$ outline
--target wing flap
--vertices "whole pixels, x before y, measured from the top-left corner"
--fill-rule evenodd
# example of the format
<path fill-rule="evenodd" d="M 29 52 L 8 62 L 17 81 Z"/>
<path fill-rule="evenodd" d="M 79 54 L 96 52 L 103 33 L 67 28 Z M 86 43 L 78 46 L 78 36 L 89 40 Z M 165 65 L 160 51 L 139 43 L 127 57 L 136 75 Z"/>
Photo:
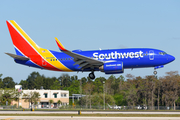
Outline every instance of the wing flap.
<path fill-rule="evenodd" d="M 103 65 L 103 62 L 89 57 L 85 56 L 79 54 L 68 50 L 64 48 L 64 47 L 56 37 L 55 39 L 57 44 L 60 50 L 66 54 L 74 58 L 75 63 L 74 64 L 74 65 L 78 65 L 76 64 L 80 65 L 79 68 L 83 69 L 88 68 L 85 66 L 91 67 L 95 67 Z M 83 65 L 80 64 L 84 63 L 83 64 Z"/>
<path fill-rule="evenodd" d="M 78 68 L 81 68 L 89 64 L 89 63 L 86 62 L 80 65 L 79 66 Z"/>
<path fill-rule="evenodd" d="M 79 64 L 83 63 L 85 61 L 83 60 L 80 60 L 76 61 L 73 65 L 73 66 Z"/>
<path fill-rule="evenodd" d="M 29 60 L 29 58 L 22 56 L 17 55 L 9 53 L 4 53 L 15 59 L 20 60 Z"/>

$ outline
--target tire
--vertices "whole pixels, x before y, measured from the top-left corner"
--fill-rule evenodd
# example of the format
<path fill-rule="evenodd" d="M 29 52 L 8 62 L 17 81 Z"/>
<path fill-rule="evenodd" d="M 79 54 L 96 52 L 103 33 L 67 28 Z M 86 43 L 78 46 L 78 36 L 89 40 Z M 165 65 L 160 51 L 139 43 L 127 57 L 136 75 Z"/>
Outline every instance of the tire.
<path fill-rule="evenodd" d="M 157 71 L 154 71 L 153 74 L 156 75 L 157 73 Z"/>
<path fill-rule="evenodd" d="M 94 73 L 90 73 L 89 76 L 90 79 L 95 79 L 95 77 Z"/>

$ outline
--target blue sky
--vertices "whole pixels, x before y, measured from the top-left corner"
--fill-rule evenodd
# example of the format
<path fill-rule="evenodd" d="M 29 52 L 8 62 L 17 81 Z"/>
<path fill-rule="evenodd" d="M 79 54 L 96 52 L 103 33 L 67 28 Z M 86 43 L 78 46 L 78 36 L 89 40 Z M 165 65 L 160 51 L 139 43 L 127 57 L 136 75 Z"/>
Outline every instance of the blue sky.
<path fill-rule="evenodd" d="M 3 74 L 2 78 L 9 76 L 13 78 L 15 82 L 20 82 L 20 80 L 25 80 L 31 72 L 36 71 L 48 77 L 59 77 L 63 72 L 57 72 L 37 69 L 17 64 L 8 56 L 3 52 L 15 53 L 5 20 L 15 20 L 23 29 L 40 47 L 58 51 L 59 50 L 55 42 L 54 37 L 57 37 L 66 48 L 70 50 L 80 49 L 83 50 L 108 49 L 127 48 L 153 48 L 162 50 L 176 57 L 175 61 L 158 70 L 158 76 L 164 76 L 165 72 L 174 71 L 179 71 L 180 69 L 180 11 L 180 0 L 112 0 L 68 0 L 70 1 L 58 0 L 51 1 L 43 0 L 37 0 L 25 1 L 21 0 L 17 1 L 2 0 L 0 3 L 0 42 L 1 40 L 0 49 L 0 63 L 1 69 L 0 74 Z M 125 70 L 124 76 L 129 73 L 135 76 L 141 76 L 152 75 L 153 72 L 153 68 L 142 68 L 144 69 Z M 67 74 L 72 75 L 78 75 L 79 78 L 83 77 L 87 77 L 89 73 L 79 73 L 73 72 Z M 103 76 L 107 78 L 110 76 L 100 72 L 94 72 L 97 77 Z M 118 73 L 116 77 L 121 76 Z"/>

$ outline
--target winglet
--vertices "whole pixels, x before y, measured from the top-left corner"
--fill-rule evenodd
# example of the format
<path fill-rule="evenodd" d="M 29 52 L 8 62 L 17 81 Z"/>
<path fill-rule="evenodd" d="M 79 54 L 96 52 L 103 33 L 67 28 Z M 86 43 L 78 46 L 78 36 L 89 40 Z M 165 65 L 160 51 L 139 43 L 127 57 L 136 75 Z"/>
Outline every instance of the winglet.
<path fill-rule="evenodd" d="M 61 51 L 67 51 L 57 38 L 55 37 L 56 42 L 58 46 Z"/>

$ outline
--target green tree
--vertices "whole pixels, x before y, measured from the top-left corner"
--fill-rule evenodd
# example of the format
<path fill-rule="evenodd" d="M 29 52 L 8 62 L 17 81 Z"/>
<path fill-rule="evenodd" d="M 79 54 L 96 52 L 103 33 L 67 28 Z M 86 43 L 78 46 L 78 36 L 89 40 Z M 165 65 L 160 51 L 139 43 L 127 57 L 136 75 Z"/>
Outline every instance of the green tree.
<path fill-rule="evenodd" d="M 28 88 L 30 89 L 34 89 L 35 87 L 35 82 L 36 78 L 40 76 L 41 75 L 37 72 L 32 72 L 28 77 L 26 80 L 28 83 Z"/>
<path fill-rule="evenodd" d="M 103 92 L 103 81 L 104 81 L 106 80 L 102 77 L 98 77 L 100 78 L 96 78 L 94 82 L 94 87 L 95 87 L 93 92 L 96 93 L 94 92 L 101 93 Z"/>
<path fill-rule="evenodd" d="M 14 82 L 12 77 L 5 77 L 3 80 L 4 88 L 14 88 L 15 86 L 15 82 Z"/>
<path fill-rule="evenodd" d="M 69 87 L 71 83 L 71 80 L 69 75 L 67 74 L 62 74 L 59 78 L 60 82 L 61 80 L 61 85 L 64 87 Z"/>
<path fill-rule="evenodd" d="M 58 107 L 59 107 L 62 102 L 59 100 L 57 101 Z"/>
<path fill-rule="evenodd" d="M 35 106 L 40 99 L 40 95 L 39 92 L 33 91 L 35 92 L 30 91 L 32 92 L 26 93 L 23 94 L 23 98 L 25 98 L 25 102 L 27 102 L 31 103 L 31 109 L 33 104 L 34 104 Z M 29 107 L 30 109 L 30 106 Z"/>
<path fill-rule="evenodd" d="M 92 100 L 91 102 L 92 91 L 94 90 L 94 86 L 92 82 L 88 82 L 83 88 L 84 91 L 86 95 L 85 97 L 86 109 L 89 103 L 90 108 L 91 110 L 91 106 Z"/>
<path fill-rule="evenodd" d="M 43 86 L 44 85 L 44 81 L 45 77 L 43 76 L 37 76 L 35 80 L 34 81 L 35 88 L 40 89 L 42 85 Z"/>
<path fill-rule="evenodd" d="M 118 85 L 119 85 L 119 92 L 123 89 L 123 85 L 125 80 L 124 76 L 120 75 L 117 79 L 120 81 Z"/>
<path fill-rule="evenodd" d="M 119 106 L 124 106 L 125 105 L 126 107 L 127 103 L 126 99 L 125 99 L 123 94 L 117 94 L 113 96 L 115 101 L 115 104 Z"/>
<path fill-rule="evenodd" d="M 70 77 L 72 78 L 70 79 L 72 83 L 74 80 L 78 80 L 78 77 L 75 75 Z"/>
<path fill-rule="evenodd" d="M 117 92 L 114 91 L 118 91 L 118 85 L 120 84 L 115 84 L 116 78 L 114 75 L 112 75 L 106 80 L 105 87 L 105 93 L 112 95 L 115 95 L 113 94 Z M 115 88 L 114 89 L 114 87 L 115 87 Z"/>
<path fill-rule="evenodd" d="M 71 96 L 72 94 L 79 94 L 80 92 L 79 90 L 80 89 L 79 87 L 80 87 L 80 82 L 78 80 L 75 80 L 71 83 L 71 86 L 67 88 L 66 89 L 69 90 L 69 93 Z M 64 89 L 65 89 L 65 88 Z"/>
<path fill-rule="evenodd" d="M 85 78 L 84 76 L 82 79 L 81 77 L 82 86 L 84 86 L 86 84 L 87 80 L 86 76 Z"/>
<path fill-rule="evenodd" d="M 137 90 L 134 84 L 129 84 L 128 89 L 125 93 L 126 101 L 127 99 L 128 105 L 132 106 L 131 105 L 134 107 L 136 105 L 137 99 Z"/>
<path fill-rule="evenodd" d="M 110 104 L 111 105 L 115 103 L 115 101 L 112 95 L 109 95 L 105 94 L 105 101 L 106 104 Z M 103 98 L 103 94 L 101 92 L 100 96 L 102 100 Z M 101 102 L 102 106 L 104 103 L 104 102 Z"/>
<path fill-rule="evenodd" d="M 96 92 L 94 95 L 93 93 L 92 100 L 92 104 L 95 106 L 102 106 L 104 104 L 103 93 L 97 94 Z M 105 103 L 108 104 L 113 105 L 115 102 L 114 98 L 110 95 L 105 94 Z"/>
<path fill-rule="evenodd" d="M 19 84 L 20 86 L 21 84 L 23 89 L 28 89 L 28 82 L 25 80 L 21 80 Z"/>
<path fill-rule="evenodd" d="M 147 79 L 143 79 L 139 77 L 139 80 L 137 80 L 137 85 L 138 83 L 137 87 L 138 85 L 137 91 L 138 89 L 137 94 L 138 98 L 142 98 L 140 99 L 139 99 L 138 103 L 139 105 L 143 105 L 147 106 L 147 102 L 149 101 L 147 101 L 149 98 L 149 91 L 148 93 L 149 89 L 149 83 Z"/>
<path fill-rule="evenodd" d="M 115 94 L 116 94 L 120 91 L 119 90 L 120 79 L 114 79 L 112 82 L 111 88 L 113 89 L 114 93 Z"/>
<path fill-rule="evenodd" d="M 48 78 L 44 78 L 43 83 L 44 90 L 45 89 L 50 89 L 50 88 L 54 83 L 54 81 L 58 79 L 54 78 L 46 77 Z"/>
<path fill-rule="evenodd" d="M 149 106 L 151 106 L 152 111 L 154 108 L 155 96 L 154 92 L 155 94 L 155 80 L 156 80 L 155 76 L 146 76 L 146 80 L 147 79 L 149 83 L 149 88 L 148 86 L 149 90 L 149 97 L 151 100 L 152 101 L 149 100 L 148 104 L 149 102 Z"/>
<path fill-rule="evenodd" d="M 2 74 L 0 74 L 0 88 L 3 88 L 4 85 L 1 77 L 2 77 Z"/>
<path fill-rule="evenodd" d="M 2 105 L 6 105 L 6 101 L 8 101 L 8 105 L 10 105 L 12 100 L 15 98 L 15 90 L 14 89 L 4 88 L 6 89 L 1 89 L 0 92 L 0 104 Z"/>
<path fill-rule="evenodd" d="M 93 82 L 93 80 L 89 77 L 87 77 L 87 82 Z"/>
<path fill-rule="evenodd" d="M 165 73 L 167 74 L 166 76 L 160 79 L 161 80 L 163 93 L 162 94 L 162 98 L 166 105 L 167 106 L 174 106 L 174 111 L 176 108 L 176 100 L 178 100 L 179 91 L 180 85 L 179 86 L 180 82 L 180 78 L 177 71 L 173 71 Z"/>
<path fill-rule="evenodd" d="M 12 96 L 13 100 L 18 102 L 18 109 L 19 107 L 19 99 L 21 95 L 23 92 L 24 91 L 18 91 L 18 89 L 14 90 L 12 91 L 14 91 Z"/>
<path fill-rule="evenodd" d="M 60 82 L 57 80 L 56 79 L 52 86 L 50 86 L 50 89 L 53 90 L 60 90 L 61 88 Z"/>

